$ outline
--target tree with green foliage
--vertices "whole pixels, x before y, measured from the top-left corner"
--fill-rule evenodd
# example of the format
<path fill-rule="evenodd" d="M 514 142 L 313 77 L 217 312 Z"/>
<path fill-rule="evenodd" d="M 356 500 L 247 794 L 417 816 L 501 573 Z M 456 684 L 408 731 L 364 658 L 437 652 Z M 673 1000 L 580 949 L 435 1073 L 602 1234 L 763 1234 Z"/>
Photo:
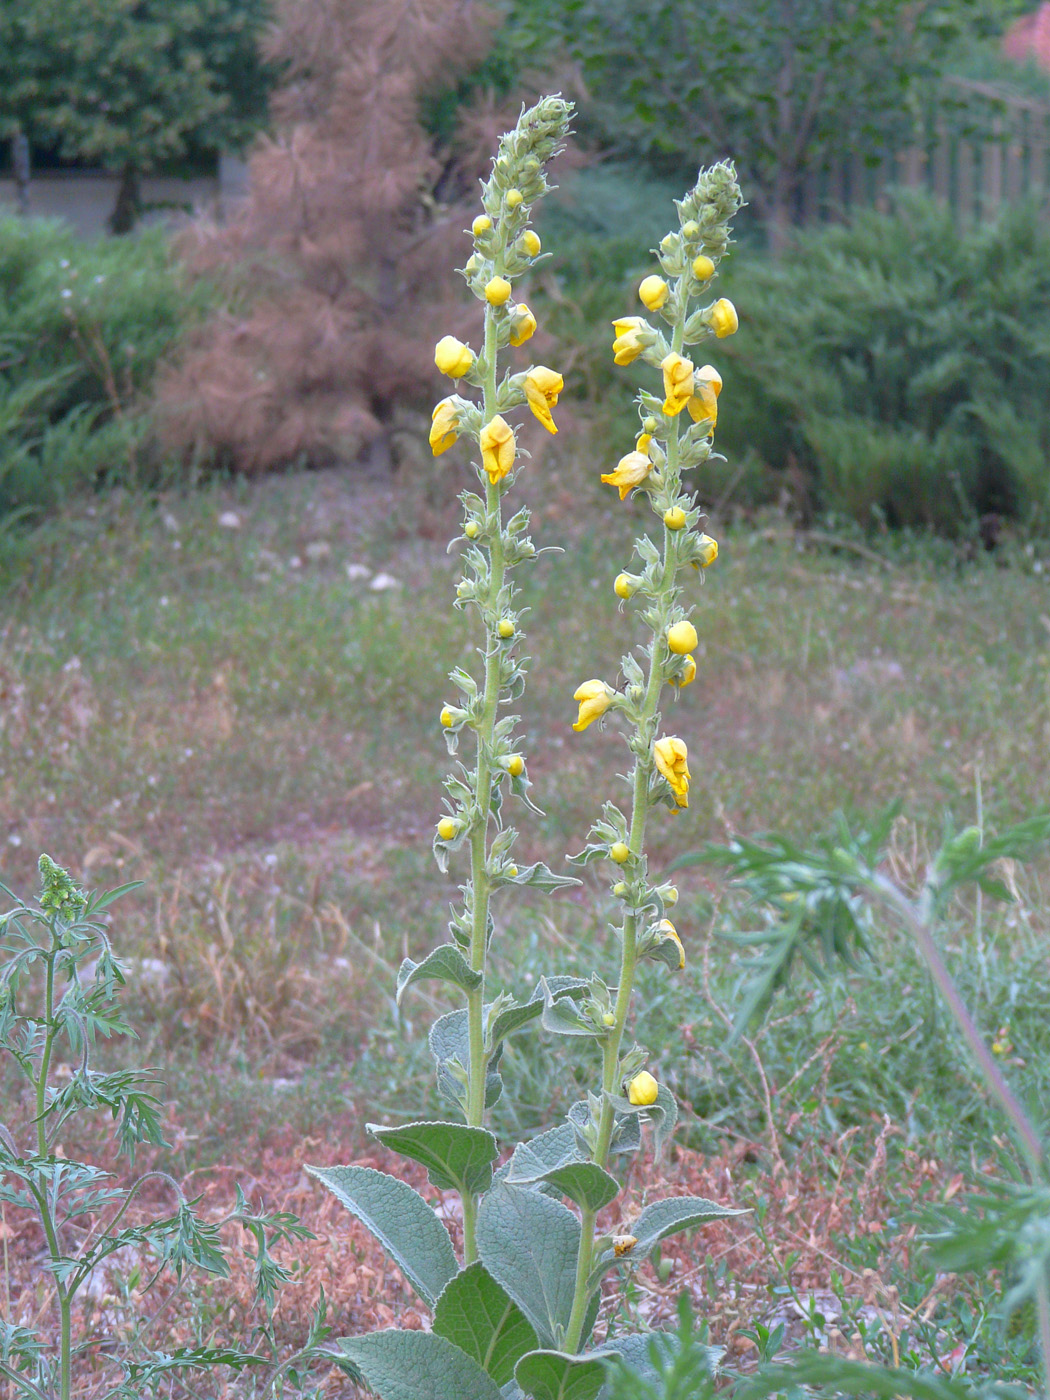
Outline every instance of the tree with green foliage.
<path fill-rule="evenodd" d="M 223 148 L 241 148 L 264 121 L 272 71 L 257 52 L 257 41 L 269 14 L 269 0 L 18 0 L 2 0 L 0 7 L 0 130 L 23 130 L 32 143 L 53 145 L 64 158 L 95 161 L 120 174 L 120 188 L 110 220 L 111 232 L 122 233 L 132 228 L 140 208 L 139 177 L 165 162 Z"/>
<path fill-rule="evenodd" d="M 532 0 L 514 16 L 541 47 L 554 40 L 580 63 L 594 101 L 593 114 L 605 143 L 626 153 L 660 157 L 670 165 L 694 168 L 698 153 L 704 159 L 731 156 L 758 215 L 778 248 L 808 175 L 844 153 L 876 154 L 910 133 L 920 110 L 937 91 L 944 61 L 962 35 L 999 30 L 1016 7 L 973 0 L 748 0 L 649 0 Z"/>

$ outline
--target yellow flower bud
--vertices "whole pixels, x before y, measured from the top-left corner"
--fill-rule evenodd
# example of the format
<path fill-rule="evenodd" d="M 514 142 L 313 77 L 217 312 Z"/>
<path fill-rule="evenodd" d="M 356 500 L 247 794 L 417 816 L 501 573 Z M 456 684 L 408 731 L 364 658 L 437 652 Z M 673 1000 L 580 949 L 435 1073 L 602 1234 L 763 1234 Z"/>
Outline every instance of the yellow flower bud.
<path fill-rule="evenodd" d="M 574 693 L 573 699 L 579 704 L 579 713 L 577 721 L 572 726 L 575 731 L 579 732 L 585 729 L 591 723 L 606 713 L 613 701 L 614 693 L 601 679 L 593 679 L 581 684 Z"/>
<path fill-rule="evenodd" d="M 737 331 L 739 324 L 737 312 L 732 302 L 725 298 L 720 298 L 709 310 L 706 317 L 708 323 L 714 331 L 717 338 L 725 338 L 733 334 Z"/>
<path fill-rule="evenodd" d="M 440 714 L 440 723 L 445 727 L 451 728 L 454 723 L 454 716 L 449 706 L 444 706 Z"/>
<path fill-rule="evenodd" d="M 688 791 L 691 776 L 688 767 L 688 758 L 687 747 L 682 739 L 672 736 L 668 736 L 656 741 L 654 745 L 654 759 L 658 771 L 668 781 L 678 807 L 688 807 Z"/>
<path fill-rule="evenodd" d="M 657 924 L 657 931 L 664 936 L 670 938 L 677 944 L 679 952 L 679 969 L 685 969 L 685 954 L 683 944 L 674 924 L 670 920 L 664 919 Z"/>
<path fill-rule="evenodd" d="M 536 318 L 525 303 L 519 303 L 515 309 L 515 317 L 510 330 L 510 344 L 516 347 L 521 345 L 531 337 L 537 328 Z"/>
<path fill-rule="evenodd" d="M 436 344 L 434 357 L 436 365 L 440 372 L 454 379 L 459 379 L 471 369 L 475 360 L 475 355 L 467 345 L 450 335 L 446 335 Z"/>
<path fill-rule="evenodd" d="M 626 883 L 622 881 L 615 883 L 612 889 L 613 896 L 620 898 L 626 895 L 628 887 Z"/>
<path fill-rule="evenodd" d="M 679 892 L 676 886 L 671 885 L 663 888 L 662 893 L 663 904 L 672 907 L 677 904 L 679 897 Z"/>
<path fill-rule="evenodd" d="M 680 656 L 694 651 L 698 644 L 698 635 L 692 623 L 687 620 L 681 620 L 670 627 L 667 634 L 667 644 L 670 651 Z"/>
<path fill-rule="evenodd" d="M 692 267 L 693 272 L 698 281 L 705 282 L 709 280 L 713 277 L 716 270 L 714 262 L 708 257 L 704 255 L 700 255 L 694 261 Z"/>
<path fill-rule="evenodd" d="M 486 285 L 484 293 L 486 299 L 491 306 L 498 307 L 504 305 L 511 296 L 512 288 L 510 282 L 499 276 L 495 276 Z"/>
<path fill-rule="evenodd" d="M 622 841 L 617 841 L 610 846 L 609 851 L 610 858 L 616 863 L 621 865 L 627 863 L 630 858 L 630 851 L 628 845 Z"/>
<path fill-rule="evenodd" d="M 643 1070 L 630 1081 L 627 1094 L 630 1104 L 637 1106 L 649 1106 L 656 1102 L 658 1095 L 658 1084 L 654 1077 L 648 1072 Z"/>
<path fill-rule="evenodd" d="M 477 538 L 480 533 L 480 524 L 475 520 L 469 520 L 464 527 L 464 534 L 467 538 L 472 540 Z"/>
<path fill-rule="evenodd" d="M 440 839 L 444 841 L 451 841 L 458 833 L 460 828 L 460 824 L 457 820 L 446 816 L 439 821 L 437 827 L 437 832 Z"/>
<path fill-rule="evenodd" d="M 475 238 L 481 237 L 485 233 L 489 231 L 493 226 L 492 221 L 487 215 L 481 214 L 474 219 L 471 228 L 472 233 Z"/>
<path fill-rule="evenodd" d="M 497 629 L 499 637 L 504 640 L 509 639 L 514 636 L 516 629 L 514 621 L 509 618 L 503 618 L 499 621 Z"/>
<path fill-rule="evenodd" d="M 700 232 L 699 224 L 694 220 L 688 220 L 682 227 L 681 231 L 684 237 L 689 240 L 696 239 Z"/>
<path fill-rule="evenodd" d="M 621 458 L 614 471 L 601 476 L 600 480 L 604 483 L 613 485 L 618 488 L 621 501 L 625 500 L 633 488 L 643 483 L 654 466 L 646 453 L 635 450 Z"/>
<path fill-rule="evenodd" d="M 459 434 L 458 418 L 454 404 L 451 399 L 446 398 L 437 404 L 432 413 L 432 425 L 429 435 L 429 442 L 434 456 L 439 456 L 457 441 Z"/>
<path fill-rule="evenodd" d="M 616 1021 L 616 1015 L 611 1011 L 606 1011 L 602 1017 L 603 1024 L 607 1027 L 611 1027 L 615 1025 Z"/>
<path fill-rule="evenodd" d="M 700 568 L 706 568 L 718 558 L 718 542 L 711 537 L 701 535 L 699 541 L 701 551 L 699 562 Z"/>
<path fill-rule="evenodd" d="M 687 521 L 687 516 L 686 512 L 683 508 L 676 506 L 670 508 L 664 512 L 663 519 L 665 526 L 672 531 L 677 531 L 685 528 Z"/>
<path fill-rule="evenodd" d="M 638 289 L 639 298 L 650 311 L 657 311 L 666 303 L 669 293 L 669 287 L 662 277 L 654 274 L 644 278 Z"/>
<path fill-rule="evenodd" d="M 528 405 L 534 415 L 549 432 L 556 433 L 557 429 L 550 410 L 557 405 L 559 396 L 564 387 L 563 376 L 544 366 L 533 366 L 525 375 L 523 386 Z"/>
<path fill-rule="evenodd" d="M 642 422 L 643 434 L 651 435 L 655 433 L 658 425 L 656 418 L 649 414 Z"/>
<path fill-rule="evenodd" d="M 655 341 L 655 333 L 643 317 L 624 317 L 614 321 L 614 361 L 617 365 L 624 366 L 630 364 L 641 355 L 648 345 Z"/>
<path fill-rule="evenodd" d="M 481 428 L 480 445 L 482 453 L 482 465 L 493 485 L 506 476 L 512 469 L 515 458 L 515 440 L 513 430 L 499 414 Z"/>
<path fill-rule="evenodd" d="M 679 688 L 683 688 L 694 681 L 697 673 L 695 658 L 692 654 L 687 654 L 685 658 L 685 664 L 684 668 L 678 676 L 674 678 L 674 682 Z"/>
<path fill-rule="evenodd" d="M 534 258 L 538 256 L 541 250 L 542 245 L 539 236 L 531 229 L 525 231 L 522 237 L 522 245 L 525 252 L 530 258 Z"/>
<path fill-rule="evenodd" d="M 511 878 L 515 878 L 518 874 L 518 867 L 512 864 L 507 867 L 505 873 Z"/>
<path fill-rule="evenodd" d="M 505 770 L 513 777 L 518 777 L 523 773 L 525 766 L 524 758 L 520 755 L 510 755 L 504 762 Z"/>
<path fill-rule="evenodd" d="M 684 408 L 694 392 L 693 363 L 673 351 L 661 361 L 665 394 L 663 412 L 670 416 L 676 415 Z"/>
<path fill-rule="evenodd" d="M 637 581 L 635 576 L 625 572 L 621 572 L 614 581 L 614 591 L 620 599 L 629 600 L 634 594 L 637 587 Z"/>
<path fill-rule="evenodd" d="M 506 192 L 504 199 L 507 208 L 513 210 L 519 207 L 523 202 L 523 196 L 520 190 L 513 188 Z"/>

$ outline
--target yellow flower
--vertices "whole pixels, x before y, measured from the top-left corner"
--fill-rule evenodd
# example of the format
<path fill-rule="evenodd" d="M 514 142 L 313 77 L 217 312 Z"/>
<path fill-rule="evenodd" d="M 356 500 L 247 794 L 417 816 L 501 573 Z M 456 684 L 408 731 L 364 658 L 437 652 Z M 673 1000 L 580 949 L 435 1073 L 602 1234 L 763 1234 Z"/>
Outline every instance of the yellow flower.
<path fill-rule="evenodd" d="M 674 678 L 674 682 L 680 689 L 692 683 L 695 679 L 697 672 L 695 657 L 688 653 L 685 658 L 685 666 L 679 675 Z"/>
<path fill-rule="evenodd" d="M 711 279 L 714 275 L 716 269 L 713 261 L 708 257 L 704 255 L 700 255 L 693 261 L 693 272 L 695 277 L 701 282 L 705 282 Z"/>
<path fill-rule="evenodd" d="M 670 627 L 667 634 L 667 644 L 670 651 L 675 654 L 682 655 L 693 652 L 698 644 L 698 635 L 692 623 L 687 620 L 681 620 Z"/>
<path fill-rule="evenodd" d="M 644 432 L 636 439 L 636 451 L 648 453 L 649 446 L 652 440 L 652 433 Z"/>
<path fill-rule="evenodd" d="M 436 344 L 434 357 L 436 365 L 440 372 L 454 379 L 459 379 L 469 371 L 474 364 L 475 356 L 468 346 L 451 335 L 446 335 Z"/>
<path fill-rule="evenodd" d="M 648 1072 L 643 1070 L 630 1081 L 627 1094 L 630 1104 L 637 1106 L 648 1106 L 653 1104 L 658 1096 L 658 1084 L 654 1077 Z"/>
<path fill-rule="evenodd" d="M 459 426 L 455 406 L 449 397 L 436 404 L 432 414 L 432 425 L 429 435 L 429 442 L 434 456 L 439 456 L 457 441 L 459 434 Z"/>
<path fill-rule="evenodd" d="M 619 598 L 626 600 L 630 599 L 636 591 L 639 581 L 637 577 L 626 572 L 620 572 L 614 582 L 614 591 Z"/>
<path fill-rule="evenodd" d="M 698 565 L 702 568 L 706 568 L 718 558 L 718 544 L 716 540 L 705 535 L 701 535 L 698 541 L 701 551 Z"/>
<path fill-rule="evenodd" d="M 537 329 L 537 320 L 529 308 L 525 303 L 518 303 L 515 312 L 515 318 L 510 329 L 510 345 L 519 346 L 529 339 Z"/>
<path fill-rule="evenodd" d="M 613 693 L 606 683 L 598 679 L 593 679 L 581 684 L 574 693 L 573 699 L 579 704 L 579 713 L 577 721 L 572 726 L 575 731 L 579 732 L 606 713 L 612 703 Z"/>
<path fill-rule="evenodd" d="M 520 190 L 511 187 L 505 194 L 504 201 L 508 209 L 514 210 L 519 207 L 523 201 L 523 196 Z"/>
<path fill-rule="evenodd" d="M 709 310 L 706 317 L 708 323 L 714 331 L 717 338 L 725 338 L 733 334 L 737 331 L 739 324 L 737 312 L 732 302 L 725 298 L 720 298 Z"/>
<path fill-rule="evenodd" d="M 683 529 L 687 522 L 687 516 L 686 512 L 683 508 L 676 506 L 670 508 L 664 512 L 663 519 L 665 526 L 669 529 L 675 531 Z"/>
<path fill-rule="evenodd" d="M 540 253 L 542 245 L 540 239 L 536 233 L 530 229 L 525 231 L 522 237 L 522 245 L 526 254 L 531 258 L 535 258 Z"/>
<path fill-rule="evenodd" d="M 664 279 L 654 274 L 646 277 L 641 283 L 638 289 L 638 294 L 640 299 L 651 312 L 659 309 L 666 303 L 669 293 L 669 288 Z"/>
<path fill-rule="evenodd" d="M 687 408 L 694 422 L 709 420 L 713 429 L 717 420 L 717 401 L 723 385 L 722 377 L 713 366 L 705 365 L 695 374 L 696 388 L 695 395 L 688 400 Z"/>
<path fill-rule="evenodd" d="M 613 472 L 602 475 L 600 479 L 604 483 L 613 485 L 618 488 L 621 501 L 625 500 L 632 489 L 639 485 L 645 480 L 652 468 L 652 462 L 646 453 L 636 450 L 622 457 Z"/>
<path fill-rule="evenodd" d="M 614 361 L 617 365 L 625 366 L 637 359 L 655 338 L 652 329 L 643 317 L 624 317 L 613 322 L 615 338 L 613 346 L 614 352 Z"/>
<path fill-rule="evenodd" d="M 690 779 L 687 746 L 679 737 L 668 736 L 656 741 L 654 748 L 654 757 L 657 769 L 670 785 L 676 802 L 679 807 L 688 807 L 688 792 Z"/>
<path fill-rule="evenodd" d="M 485 297 L 489 304 L 495 307 L 504 305 L 510 297 L 512 289 L 510 282 L 499 276 L 495 276 L 487 283 L 485 289 Z"/>
<path fill-rule="evenodd" d="M 442 710 L 440 714 L 440 722 L 442 726 L 451 728 L 455 721 L 452 709 L 446 705 Z"/>
<path fill-rule="evenodd" d="M 629 1234 L 619 1235 L 613 1237 L 614 1256 L 618 1258 L 631 1252 L 637 1243 L 637 1238 Z"/>
<path fill-rule="evenodd" d="M 550 411 L 557 403 L 564 386 L 563 376 L 542 365 L 533 367 L 526 373 L 523 386 L 528 404 L 534 415 L 549 432 L 556 433 L 557 429 Z"/>
<path fill-rule="evenodd" d="M 480 533 L 481 528 L 479 524 L 476 520 L 469 520 L 464 527 L 464 534 L 467 538 L 472 540 L 477 538 Z"/>
<path fill-rule="evenodd" d="M 525 766 L 524 758 L 520 755 L 512 755 L 504 760 L 504 766 L 506 771 L 513 777 L 519 776 L 523 773 Z"/>
<path fill-rule="evenodd" d="M 486 215 L 482 214 L 477 216 L 473 221 L 472 226 L 472 234 L 476 239 L 492 228 L 492 220 Z"/>
<path fill-rule="evenodd" d="M 622 841 L 617 841 L 610 846 L 609 851 L 610 858 L 616 863 L 621 865 L 626 863 L 630 858 L 630 851 L 628 845 Z"/>
<path fill-rule="evenodd" d="M 450 817 L 444 817 L 439 822 L 437 826 L 437 832 L 440 839 L 444 841 L 450 841 L 457 835 L 460 828 L 460 823 L 456 820 Z"/>
<path fill-rule="evenodd" d="M 679 969 L 685 969 L 685 956 L 684 947 L 674 924 L 670 920 L 664 919 L 657 924 L 657 931 L 664 936 L 672 939 L 677 944 L 679 951 Z"/>
<path fill-rule="evenodd" d="M 492 483 L 497 483 L 511 471 L 515 458 L 515 440 L 513 430 L 501 416 L 497 415 L 481 428 L 480 439 L 483 467 Z"/>
<path fill-rule="evenodd" d="M 693 395 L 694 385 L 693 366 L 691 362 L 675 352 L 671 352 L 661 363 L 663 374 L 665 397 L 663 412 L 670 416 L 677 415 Z"/>

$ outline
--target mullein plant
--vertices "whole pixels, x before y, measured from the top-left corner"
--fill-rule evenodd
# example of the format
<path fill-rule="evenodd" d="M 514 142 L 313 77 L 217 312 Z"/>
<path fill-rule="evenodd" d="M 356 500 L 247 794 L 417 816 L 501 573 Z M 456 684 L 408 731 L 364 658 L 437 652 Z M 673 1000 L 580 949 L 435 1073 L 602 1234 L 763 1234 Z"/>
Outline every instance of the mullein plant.
<path fill-rule="evenodd" d="M 426 1200 L 398 1177 L 358 1165 L 308 1169 L 378 1238 L 433 1316 L 429 1329 L 387 1330 L 336 1342 L 338 1364 L 385 1400 L 484 1400 L 600 1396 L 617 1358 L 641 1374 L 656 1374 L 653 1348 L 674 1348 L 673 1335 L 642 1333 L 590 1343 L 606 1274 L 642 1262 L 668 1235 L 737 1212 L 695 1197 L 655 1201 L 612 1233 L 596 1235 L 596 1218 L 620 1193 L 609 1163 L 642 1147 L 642 1121 L 652 1122 L 657 1149 L 675 1123 L 674 1099 L 643 1068 L 643 1051 L 622 1051 L 637 960 L 647 955 L 680 966 L 680 943 L 665 913 L 673 894 L 647 884 L 643 843 L 646 817 L 652 803 L 686 806 L 689 780 L 684 742 L 661 732 L 657 706 L 665 683 L 686 686 L 695 673 L 695 637 L 675 581 L 680 567 L 712 563 L 716 545 L 697 531 L 698 514 L 680 487 L 680 473 L 709 455 L 719 380 L 714 370 L 694 374 L 681 349 L 709 335 L 727 333 L 736 316 L 726 301 L 689 314 L 725 249 L 739 194 L 729 166 L 708 172 L 682 204 L 682 230 L 666 239 L 659 254 L 668 281 L 642 283 L 643 302 L 661 312 L 670 336 L 636 317 L 618 327 L 617 356 L 624 364 L 641 355 L 663 367 L 665 399 L 643 392 L 644 433 L 634 453 L 611 474 L 623 497 L 634 487 L 647 493 L 664 520 L 663 553 L 647 539 L 639 542 L 640 572 L 617 580 L 617 593 L 647 600 L 642 616 L 652 632 L 648 677 L 627 657 L 622 692 L 595 680 L 581 687 L 579 728 L 613 711 L 628 721 L 635 760 L 632 822 L 609 805 L 582 860 L 612 859 L 622 918 L 623 965 L 617 989 L 597 977 L 546 976 L 524 999 L 489 989 L 486 960 L 494 934 L 493 895 L 512 886 L 550 891 L 576 883 L 538 864 L 514 864 L 515 831 L 504 818 L 508 797 L 530 806 L 526 758 L 515 735 L 516 717 L 502 712 L 523 692 L 522 622 L 510 571 L 535 556 L 526 508 L 505 516 L 503 506 L 523 455 L 510 417 L 527 407 L 550 433 L 563 377 L 545 365 L 501 372 L 500 353 L 529 341 L 537 320 L 513 287 L 542 254 L 530 213 L 548 188 L 545 169 L 567 133 L 570 105 L 550 96 L 526 112 L 502 140 L 472 228 L 474 249 L 461 272 L 485 308 L 484 339 L 478 351 L 448 335 L 436 346 L 435 363 L 458 387 L 434 407 L 430 442 L 436 456 L 464 437 L 477 444 L 479 492 L 465 492 L 457 605 L 473 610 L 482 636 L 480 677 L 458 667 L 449 677 L 457 693 L 438 716 L 452 755 L 463 741 L 470 754 L 446 780 L 446 810 L 437 823 L 433 852 L 444 871 L 454 858 L 470 866 L 449 923 L 449 939 L 418 963 L 406 959 L 398 973 L 398 999 L 423 979 L 453 987 L 464 1004 L 435 1021 L 429 1037 L 440 1089 L 458 1118 L 368 1128 L 378 1143 L 426 1168 L 432 1186 L 457 1193 L 462 1203 L 463 1254 Z M 536 1021 L 550 1033 L 596 1040 L 605 1066 L 598 1091 L 571 1109 L 565 1121 L 519 1145 L 500 1166 L 500 1145 L 484 1120 L 502 1092 L 501 1057 L 507 1037 Z M 680 433 L 680 410 L 688 408 L 692 427 Z"/>

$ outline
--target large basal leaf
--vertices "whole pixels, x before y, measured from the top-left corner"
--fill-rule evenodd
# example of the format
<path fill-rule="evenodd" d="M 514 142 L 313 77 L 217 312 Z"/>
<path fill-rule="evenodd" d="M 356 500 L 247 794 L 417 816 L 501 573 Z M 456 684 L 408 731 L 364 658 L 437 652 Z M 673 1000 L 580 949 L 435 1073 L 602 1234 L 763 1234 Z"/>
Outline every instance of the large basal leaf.
<path fill-rule="evenodd" d="M 382 1172 L 359 1166 L 314 1167 L 309 1165 L 305 1168 L 333 1193 L 377 1238 L 426 1304 L 432 1307 L 448 1282 L 459 1270 L 449 1235 L 428 1204 L 407 1184 Z"/>
<path fill-rule="evenodd" d="M 672 1235 L 712 1221 L 746 1214 L 747 1210 L 724 1207 L 703 1198 L 677 1197 L 660 1200 L 646 1206 L 639 1217 L 624 1230 L 635 1237 L 636 1243 L 630 1252 L 617 1257 L 613 1249 L 606 1250 L 599 1258 L 590 1279 L 591 1287 L 595 1286 L 603 1273 L 618 1263 L 627 1264 L 643 1260 L 660 1241 Z"/>
<path fill-rule="evenodd" d="M 478 1213 L 477 1242 L 480 1257 L 486 1268 L 524 1312 L 544 1346 L 560 1345 L 571 1313 L 581 1229 L 579 1220 L 567 1207 L 537 1191 L 504 1183 L 495 1184 L 482 1200 Z"/>
<path fill-rule="evenodd" d="M 413 1123 L 392 1127 L 367 1124 L 367 1132 L 387 1148 L 426 1166 L 430 1183 L 442 1190 L 454 1189 L 462 1194 L 479 1194 L 488 1189 L 492 1178 L 492 1164 L 498 1155 L 496 1138 L 485 1129 L 458 1124 L 434 1121 Z"/>
<path fill-rule="evenodd" d="M 475 1360 L 445 1338 L 432 1332 L 389 1329 L 356 1337 L 338 1338 L 335 1343 L 339 1350 L 362 1374 L 371 1390 L 382 1400 L 471 1400 L 502 1400 L 500 1389 Z"/>
<path fill-rule="evenodd" d="M 465 991 L 472 991 L 482 984 L 484 974 L 473 971 L 461 951 L 455 945 L 447 944 L 435 949 L 419 963 L 407 958 L 402 963 L 397 977 L 396 990 L 396 1000 L 399 1005 L 405 991 L 414 983 L 424 980 L 437 980 L 452 984 Z"/>
<path fill-rule="evenodd" d="M 504 1386 L 513 1379 L 515 1365 L 522 1355 L 538 1347 L 536 1332 L 520 1309 L 480 1262 L 474 1262 L 451 1280 L 437 1302 L 433 1325 L 434 1332 L 450 1341 L 474 1359 L 499 1386 Z"/>
<path fill-rule="evenodd" d="M 596 1400 L 601 1394 L 612 1363 L 620 1360 L 639 1380 L 659 1381 L 660 1377 L 651 1355 L 654 1342 L 670 1352 L 677 1343 L 674 1334 L 647 1332 L 619 1337 L 583 1355 L 539 1350 L 523 1357 L 516 1368 L 515 1377 L 520 1387 L 535 1400 Z"/>
<path fill-rule="evenodd" d="M 516 1367 L 515 1378 L 520 1388 L 535 1400 L 596 1400 L 605 1384 L 607 1374 L 605 1365 L 600 1361 L 550 1350 L 537 1350 L 522 1358 Z"/>

